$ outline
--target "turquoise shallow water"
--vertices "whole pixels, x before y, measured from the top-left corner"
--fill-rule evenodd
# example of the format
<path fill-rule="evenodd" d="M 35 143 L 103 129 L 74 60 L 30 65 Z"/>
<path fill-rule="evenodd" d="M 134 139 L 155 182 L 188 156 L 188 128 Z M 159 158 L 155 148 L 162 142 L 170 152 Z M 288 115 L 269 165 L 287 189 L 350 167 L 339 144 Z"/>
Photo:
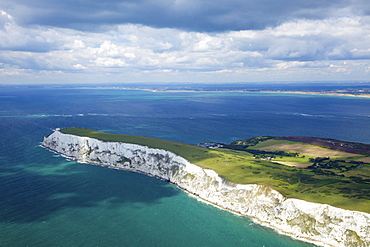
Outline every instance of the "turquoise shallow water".
<path fill-rule="evenodd" d="M 251 93 L 206 93 L 202 92 L 156 93 L 146 91 L 92 90 L 72 88 L 10 88 L 0 88 L 0 242 L 0 246 L 260 246 L 313 246 L 278 234 L 274 230 L 263 227 L 246 218 L 235 215 L 199 201 L 166 182 L 139 174 L 72 162 L 39 146 L 43 136 L 50 133 L 53 128 L 75 126 L 120 133 L 151 136 L 189 143 L 212 141 L 226 142 L 261 135 L 313 135 L 369 143 L 370 131 L 370 100 L 344 97 L 290 95 Z"/>
<path fill-rule="evenodd" d="M 2 185 L 7 184 L 6 200 L 2 202 L 1 244 L 5 246 L 310 246 L 280 235 L 273 231 L 255 224 L 249 219 L 232 214 L 199 201 L 183 192 L 172 185 L 160 180 L 140 174 L 75 163 L 66 161 L 61 157 L 54 157 L 48 164 L 35 164 L 30 167 L 25 167 L 24 183 L 10 174 L 3 175 Z M 45 156 L 50 155 L 49 151 L 43 150 Z"/>

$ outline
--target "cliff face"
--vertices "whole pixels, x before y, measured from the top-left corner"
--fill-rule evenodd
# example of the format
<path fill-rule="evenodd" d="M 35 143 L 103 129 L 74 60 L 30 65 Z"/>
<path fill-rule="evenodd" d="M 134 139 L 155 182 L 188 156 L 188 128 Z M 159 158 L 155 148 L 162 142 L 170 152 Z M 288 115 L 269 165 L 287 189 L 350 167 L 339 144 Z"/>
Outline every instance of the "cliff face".
<path fill-rule="evenodd" d="M 223 179 L 214 171 L 202 168 L 190 163 L 185 159 L 169 151 L 151 148 L 134 144 L 113 142 L 106 142 L 95 139 L 65 134 L 57 131 L 44 138 L 43 145 L 48 148 L 80 162 L 107 166 L 115 168 L 129 170 L 143 173 L 163 179 L 175 184 L 182 189 L 194 194 L 203 199 L 221 207 L 255 219 L 284 233 L 306 241 L 310 241 L 320 245 L 331 246 L 370 246 L 370 215 L 365 213 L 346 210 L 323 204 L 312 203 L 296 199 L 288 199 L 278 192 L 266 186 L 251 184 L 243 185 L 231 183 Z"/>

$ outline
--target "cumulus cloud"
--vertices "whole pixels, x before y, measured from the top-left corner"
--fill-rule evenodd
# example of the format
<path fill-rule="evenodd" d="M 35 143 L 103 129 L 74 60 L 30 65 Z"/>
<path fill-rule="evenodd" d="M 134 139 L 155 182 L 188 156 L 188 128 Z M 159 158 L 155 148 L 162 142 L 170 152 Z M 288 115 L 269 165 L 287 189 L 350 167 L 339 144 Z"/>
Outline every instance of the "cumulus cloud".
<path fill-rule="evenodd" d="M 241 81 L 260 80 L 289 80 L 307 77 L 315 79 L 336 78 L 367 78 L 370 66 L 370 18 L 365 16 L 341 16 L 319 19 L 327 15 L 332 16 L 336 13 L 351 13 L 360 1 L 352 1 L 350 8 L 341 1 L 331 1 L 331 13 L 326 13 L 327 7 L 318 3 L 309 3 L 285 20 L 284 18 L 270 26 L 266 24 L 270 17 L 259 23 L 260 27 L 240 30 L 225 27 L 222 32 L 200 32 L 193 28 L 156 28 L 160 25 L 116 24 L 98 32 L 91 30 L 87 31 L 44 25 L 23 25 L 18 22 L 20 17 L 15 17 L 4 11 L 0 11 L 0 76 L 24 75 L 37 77 L 62 75 L 109 76 L 115 75 L 122 80 L 122 76 L 138 81 L 149 80 L 167 81 L 180 80 L 194 81 L 205 80 Z M 187 11 L 198 12 L 209 2 L 197 2 L 177 0 L 158 3 L 181 15 Z M 234 1 L 225 9 L 234 9 L 235 14 L 226 14 L 220 10 L 217 15 L 230 20 L 241 18 L 235 6 L 239 6 L 241 11 L 245 1 Z M 111 4 L 135 9 L 139 5 L 146 3 L 155 4 L 151 1 L 125 2 L 116 1 Z M 210 10 L 205 10 L 210 23 L 217 23 L 210 13 L 219 7 L 216 1 Z M 27 5 L 29 17 L 33 12 L 31 7 L 37 4 Z M 309 15 L 313 18 L 300 19 L 295 17 Z M 91 7 L 86 10 L 79 10 L 80 14 L 95 9 Z M 317 14 L 308 14 L 310 8 L 315 9 Z M 95 12 L 98 17 L 105 14 L 100 10 Z M 98 25 L 104 23 L 99 17 L 96 21 Z M 65 2 L 60 2 L 62 14 Z M 262 8 L 258 3 L 252 10 Z M 49 8 L 58 3 L 51 1 Z M 72 15 L 79 8 L 70 10 Z M 278 6 L 272 4 L 269 8 L 273 9 Z M 15 4 L 25 4 L 16 0 Z M 91 3 L 100 6 L 101 2 Z M 29 24 L 35 19 L 29 18 Z"/>

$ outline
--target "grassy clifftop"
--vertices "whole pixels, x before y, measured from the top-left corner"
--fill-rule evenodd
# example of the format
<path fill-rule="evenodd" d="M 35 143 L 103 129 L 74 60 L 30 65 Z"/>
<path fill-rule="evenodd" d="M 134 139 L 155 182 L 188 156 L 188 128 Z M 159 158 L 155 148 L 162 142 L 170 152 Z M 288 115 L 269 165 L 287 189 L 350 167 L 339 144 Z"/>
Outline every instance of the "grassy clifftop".
<path fill-rule="evenodd" d="M 79 128 L 68 128 L 60 131 L 63 133 L 94 138 L 107 141 L 132 143 L 171 151 L 185 158 L 191 162 L 201 167 L 214 170 L 221 176 L 229 181 L 241 184 L 249 184 L 253 183 L 266 185 L 280 192 L 288 197 L 301 199 L 309 201 L 328 204 L 345 209 L 361 211 L 370 213 L 370 163 L 367 151 L 352 153 L 331 149 L 322 145 L 315 145 L 287 138 L 259 137 L 227 144 L 223 148 L 211 149 L 149 137 L 113 134 Z"/>
<path fill-rule="evenodd" d="M 153 148 L 164 149 L 170 151 L 179 155 L 185 158 L 191 162 L 196 162 L 213 156 L 213 152 L 207 149 L 191 145 L 154 138 L 141 136 L 114 134 L 97 131 L 89 129 L 71 127 L 73 128 L 69 128 L 60 130 L 62 133 L 88 137 L 99 139 L 105 141 L 118 142 L 122 142 L 135 144 L 147 146 Z"/>

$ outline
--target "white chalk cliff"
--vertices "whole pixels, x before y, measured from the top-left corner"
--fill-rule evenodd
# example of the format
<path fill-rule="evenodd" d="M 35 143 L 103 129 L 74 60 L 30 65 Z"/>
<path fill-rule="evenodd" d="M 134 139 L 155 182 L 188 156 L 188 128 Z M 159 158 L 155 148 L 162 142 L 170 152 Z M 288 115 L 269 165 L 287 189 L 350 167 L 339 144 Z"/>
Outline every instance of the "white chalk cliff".
<path fill-rule="evenodd" d="M 107 142 L 91 138 L 65 134 L 57 130 L 50 135 L 45 137 L 42 145 L 54 151 L 81 162 L 140 172 L 166 180 L 199 197 L 222 208 L 256 219 L 263 224 L 276 229 L 285 234 L 323 246 L 359 246 L 363 247 L 370 246 L 370 214 L 342 209 L 323 204 L 307 202 L 302 200 L 286 198 L 278 192 L 266 186 L 253 184 L 236 184 L 224 180 L 215 172 L 192 164 L 182 157 L 168 151 L 134 144 L 117 142 Z"/>

